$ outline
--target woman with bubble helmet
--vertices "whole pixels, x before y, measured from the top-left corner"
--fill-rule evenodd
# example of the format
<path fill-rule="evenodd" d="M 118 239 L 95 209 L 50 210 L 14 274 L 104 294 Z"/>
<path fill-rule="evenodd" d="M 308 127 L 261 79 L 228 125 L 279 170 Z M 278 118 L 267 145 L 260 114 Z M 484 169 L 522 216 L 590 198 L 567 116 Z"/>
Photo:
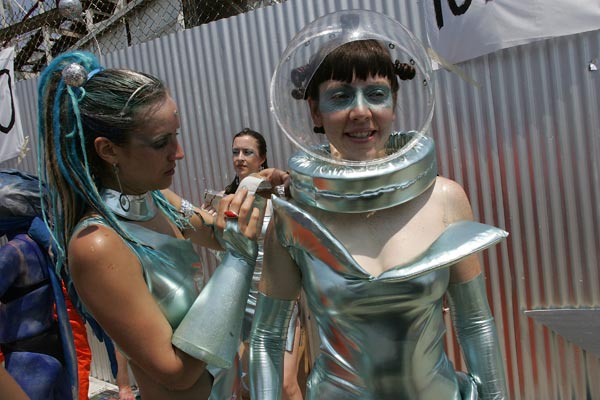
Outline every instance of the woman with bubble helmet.
<path fill-rule="evenodd" d="M 332 13 L 315 20 L 296 35 L 284 53 L 271 81 L 271 100 L 276 119 L 289 138 L 302 149 L 289 159 L 292 202 L 273 198 L 274 212 L 265 240 L 265 256 L 259 297 L 251 339 L 251 387 L 253 399 L 278 399 L 281 385 L 281 353 L 288 320 L 297 292 L 302 288 L 320 331 L 320 352 L 307 383 L 307 399 L 358 399 L 362 400 L 413 399 L 502 399 L 507 395 L 504 371 L 493 318 L 488 305 L 480 264 L 476 253 L 501 241 L 508 233 L 494 227 L 474 222 L 470 204 L 462 187 L 452 180 L 438 177 L 433 139 L 426 134 L 432 118 L 433 102 L 430 61 L 422 45 L 398 22 L 376 12 L 352 10 Z M 456 372 L 444 350 L 445 329 L 441 299 L 447 293 L 455 328 L 469 372 Z"/>

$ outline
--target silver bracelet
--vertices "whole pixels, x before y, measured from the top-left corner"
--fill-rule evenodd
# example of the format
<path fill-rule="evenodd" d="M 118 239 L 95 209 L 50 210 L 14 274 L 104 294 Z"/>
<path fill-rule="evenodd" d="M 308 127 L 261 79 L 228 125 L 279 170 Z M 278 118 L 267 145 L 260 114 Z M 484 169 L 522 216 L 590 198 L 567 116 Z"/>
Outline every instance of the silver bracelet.
<path fill-rule="evenodd" d="M 184 199 L 181 199 L 181 204 L 179 212 L 182 214 L 185 219 L 191 219 L 195 212 L 194 209 L 193 205 L 188 201 Z"/>

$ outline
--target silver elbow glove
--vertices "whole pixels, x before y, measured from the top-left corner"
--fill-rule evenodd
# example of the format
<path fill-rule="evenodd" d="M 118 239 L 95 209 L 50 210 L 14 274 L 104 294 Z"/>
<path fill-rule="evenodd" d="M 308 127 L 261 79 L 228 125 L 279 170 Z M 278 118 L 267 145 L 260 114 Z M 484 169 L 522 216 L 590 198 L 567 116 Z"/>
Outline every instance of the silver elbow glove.
<path fill-rule="evenodd" d="M 453 324 L 464 355 L 469 373 L 476 383 L 480 398 L 484 400 L 494 400 L 507 399 L 508 395 L 505 374 L 499 346 L 495 324 L 488 303 L 482 273 L 472 280 L 449 285 L 448 293 L 451 309 Z"/>
<path fill-rule="evenodd" d="M 236 258 L 243 260 L 250 264 L 254 265 L 258 254 L 258 245 L 256 240 L 252 240 L 243 235 L 239 230 L 239 228 L 237 220 L 227 219 L 225 228 L 222 233 L 215 229 L 215 236 L 222 247 L 223 247 Z"/>
<path fill-rule="evenodd" d="M 257 252 L 257 244 L 240 234 L 236 221 L 228 221 L 223 235 L 227 252 L 215 272 L 197 298 L 173 334 L 172 344 L 191 356 L 202 360 L 211 365 L 222 368 L 230 368 L 239 345 L 245 306 L 249 294 Z"/>
<path fill-rule="evenodd" d="M 272 298 L 259 293 L 250 339 L 250 362 L 249 366 L 251 398 L 265 400 L 279 400 L 281 396 L 283 379 L 283 359 L 288 328 L 295 302 L 294 300 L 281 300 Z"/>

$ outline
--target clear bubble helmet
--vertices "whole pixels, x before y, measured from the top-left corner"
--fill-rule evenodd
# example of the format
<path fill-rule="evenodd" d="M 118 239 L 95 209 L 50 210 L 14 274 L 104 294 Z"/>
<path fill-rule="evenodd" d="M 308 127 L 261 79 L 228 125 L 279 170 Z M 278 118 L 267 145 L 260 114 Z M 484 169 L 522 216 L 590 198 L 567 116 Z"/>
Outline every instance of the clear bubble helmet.
<path fill-rule="evenodd" d="M 397 97 L 395 131 L 414 131 L 420 134 L 426 134 L 430 127 L 434 106 L 431 61 L 425 49 L 418 39 L 399 22 L 377 12 L 362 10 L 346 10 L 325 15 L 312 22 L 295 35 L 285 50 L 271 80 L 270 93 L 271 108 L 279 125 L 290 139 L 303 150 L 318 158 L 330 158 L 318 150 L 326 140 L 325 136 L 313 133 L 313 125 L 307 102 L 298 96 L 310 81 L 313 74 L 326 56 L 341 45 L 353 41 L 369 39 L 378 40 L 389 49 L 392 60 L 411 64 L 416 69 L 416 76 L 411 80 L 401 81 Z M 388 157 L 398 157 L 410 147 L 410 142 L 400 150 Z M 304 71 L 305 77 L 298 77 L 299 69 Z M 352 163 L 344 160 L 328 160 L 333 162 Z M 413 142 L 419 138 L 415 137 Z"/>
<path fill-rule="evenodd" d="M 317 19 L 302 29 L 291 41 L 285 50 L 271 80 L 270 95 L 271 108 L 277 122 L 288 138 L 302 150 L 291 158 L 289 164 L 292 174 L 292 192 L 295 199 L 326 210 L 345 212 L 360 212 L 386 208 L 414 198 L 432 183 L 437 173 L 432 139 L 427 135 L 430 127 L 434 108 L 434 95 L 432 77 L 431 60 L 421 42 L 398 21 L 376 12 L 364 10 L 347 10 L 328 14 Z M 305 92 L 313 76 L 328 54 L 346 43 L 369 39 L 376 40 L 389 51 L 393 63 L 403 63 L 411 65 L 415 71 L 414 79 L 400 80 L 394 108 L 394 120 L 385 156 L 371 160 L 359 161 L 331 157 L 326 135 L 313 133 L 314 126 Z M 400 132 L 409 134 L 397 139 Z"/>

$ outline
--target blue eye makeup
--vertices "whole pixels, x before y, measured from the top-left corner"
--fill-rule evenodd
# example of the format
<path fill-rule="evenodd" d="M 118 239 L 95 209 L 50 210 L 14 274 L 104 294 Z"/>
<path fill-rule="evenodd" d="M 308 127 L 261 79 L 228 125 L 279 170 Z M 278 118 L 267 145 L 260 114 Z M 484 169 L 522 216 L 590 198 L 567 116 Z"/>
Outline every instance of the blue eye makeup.
<path fill-rule="evenodd" d="M 232 155 L 235 157 L 239 156 L 240 153 L 244 155 L 245 157 L 249 158 L 255 156 L 255 151 L 250 149 L 241 149 L 235 148 L 233 149 L 232 150 Z"/>
<path fill-rule="evenodd" d="M 387 85 L 368 85 L 360 87 L 353 86 L 348 84 L 344 84 L 337 87 L 326 90 L 320 95 L 319 104 L 319 110 L 325 113 L 338 111 L 361 107 L 366 107 L 375 109 L 380 108 L 391 108 L 393 105 L 393 100 L 391 88 Z"/>

